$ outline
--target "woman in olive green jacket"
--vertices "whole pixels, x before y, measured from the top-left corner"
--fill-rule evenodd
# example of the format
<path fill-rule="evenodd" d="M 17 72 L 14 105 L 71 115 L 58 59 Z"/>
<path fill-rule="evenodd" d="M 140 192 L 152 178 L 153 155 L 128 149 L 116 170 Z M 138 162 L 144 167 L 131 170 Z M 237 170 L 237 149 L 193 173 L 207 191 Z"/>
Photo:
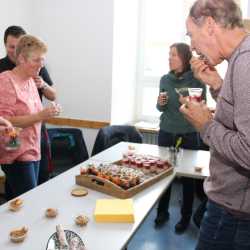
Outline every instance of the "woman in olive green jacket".
<path fill-rule="evenodd" d="M 160 91 L 157 103 L 157 109 L 162 113 L 160 117 L 160 130 L 158 136 L 158 145 L 168 147 L 175 146 L 178 138 L 182 138 L 181 148 L 197 150 L 200 148 L 200 138 L 194 127 L 187 121 L 179 110 L 181 105 L 180 98 L 188 95 L 188 88 L 202 88 L 202 97 L 204 101 L 206 97 L 206 89 L 204 85 L 196 79 L 194 77 L 190 67 L 190 60 L 192 56 L 190 48 L 187 44 L 181 43 L 177 43 L 170 46 L 169 61 L 170 72 L 162 77 L 160 81 Z M 176 224 L 175 229 L 178 233 L 185 231 L 189 224 L 192 213 L 192 208 L 194 196 L 194 180 L 190 178 L 182 178 L 183 190 L 183 199 L 181 211 L 181 220 Z M 160 200 L 158 208 L 158 213 L 155 222 L 155 226 L 161 226 L 168 220 L 169 216 L 168 210 L 171 191 L 171 187 L 163 194 Z"/>

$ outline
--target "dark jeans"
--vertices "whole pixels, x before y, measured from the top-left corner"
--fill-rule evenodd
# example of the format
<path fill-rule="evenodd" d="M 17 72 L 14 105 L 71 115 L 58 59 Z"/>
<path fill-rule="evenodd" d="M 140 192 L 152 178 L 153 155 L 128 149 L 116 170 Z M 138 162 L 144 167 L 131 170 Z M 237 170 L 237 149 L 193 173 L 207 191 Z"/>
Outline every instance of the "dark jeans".
<path fill-rule="evenodd" d="M 203 180 L 195 180 L 191 178 L 182 177 L 181 180 L 182 184 L 183 200 L 182 204 L 181 211 L 182 216 L 186 218 L 190 218 L 192 214 L 192 210 L 194 197 L 195 188 L 196 188 L 198 196 L 202 200 L 205 196 L 203 189 Z M 168 147 L 175 146 L 178 138 L 182 136 L 182 141 L 181 148 L 187 149 L 198 150 L 200 146 L 200 138 L 198 133 L 178 134 L 173 134 L 160 130 L 158 136 L 158 145 Z M 165 213 L 168 211 L 170 198 L 171 194 L 171 185 L 163 194 L 160 199 L 158 209 L 158 213 Z"/>
<path fill-rule="evenodd" d="M 239 219 L 227 212 L 224 208 L 217 204 L 211 201 L 208 201 L 207 206 L 207 210 L 203 218 L 201 226 L 200 233 L 196 250 L 250 250 L 250 220 L 245 220 Z"/>
<path fill-rule="evenodd" d="M 11 164 L 2 164 L 2 169 L 5 174 L 6 178 L 5 185 L 5 191 L 6 199 L 9 200 L 14 198 L 28 191 L 37 186 L 38 175 L 39 171 L 39 161 L 33 161 L 31 162 L 15 162 Z"/>
<path fill-rule="evenodd" d="M 43 123 L 41 131 L 41 156 L 39 173 L 38 180 L 38 184 L 41 184 L 49 180 L 49 164 L 50 146 L 49 139 L 47 131 L 45 126 Z"/>

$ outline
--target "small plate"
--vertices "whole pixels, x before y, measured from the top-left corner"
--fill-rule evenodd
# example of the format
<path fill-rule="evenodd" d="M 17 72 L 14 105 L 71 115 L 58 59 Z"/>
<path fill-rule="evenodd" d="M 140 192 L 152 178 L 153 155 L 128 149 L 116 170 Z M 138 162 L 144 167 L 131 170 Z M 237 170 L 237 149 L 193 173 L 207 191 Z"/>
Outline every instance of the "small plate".
<path fill-rule="evenodd" d="M 64 230 L 66 237 L 66 239 L 68 243 L 69 246 L 70 244 L 70 243 L 73 238 L 77 238 L 79 243 L 76 249 L 83 250 L 85 250 L 86 249 L 84 244 L 80 236 L 74 232 L 70 230 Z M 52 234 L 48 241 L 46 248 L 46 250 L 61 250 L 64 248 L 61 248 L 57 235 L 56 231 L 54 234 Z M 68 249 L 67 247 L 66 249 Z"/>

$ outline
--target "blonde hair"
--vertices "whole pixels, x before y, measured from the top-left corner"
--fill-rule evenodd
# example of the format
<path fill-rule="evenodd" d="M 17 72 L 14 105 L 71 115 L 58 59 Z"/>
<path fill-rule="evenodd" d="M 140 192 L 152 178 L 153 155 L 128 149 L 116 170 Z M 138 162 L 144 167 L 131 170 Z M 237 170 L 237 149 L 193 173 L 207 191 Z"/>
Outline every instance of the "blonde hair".
<path fill-rule="evenodd" d="M 232 29 L 236 27 L 240 27 L 241 28 L 243 27 L 243 23 L 241 10 L 240 8 L 234 0 L 197 0 L 193 5 L 190 10 L 189 15 L 192 19 L 196 25 L 202 25 L 205 17 L 212 17 L 215 21 L 215 22 L 219 24 L 224 28 Z"/>
<path fill-rule="evenodd" d="M 17 45 L 16 50 L 16 59 L 17 57 L 18 59 L 19 55 L 23 55 L 26 59 L 27 58 L 34 52 L 42 53 L 46 53 L 47 51 L 47 47 L 45 43 L 39 39 L 33 36 L 29 35 L 22 35 Z"/>

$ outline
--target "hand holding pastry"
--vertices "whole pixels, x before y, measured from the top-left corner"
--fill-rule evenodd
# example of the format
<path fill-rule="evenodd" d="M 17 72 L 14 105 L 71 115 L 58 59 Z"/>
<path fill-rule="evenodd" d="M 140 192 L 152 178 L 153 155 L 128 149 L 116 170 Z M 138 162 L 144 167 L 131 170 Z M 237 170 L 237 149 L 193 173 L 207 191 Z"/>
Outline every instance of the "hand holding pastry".
<path fill-rule="evenodd" d="M 193 72 L 195 77 L 212 88 L 212 89 L 216 90 L 220 88 L 223 82 L 222 78 L 220 76 L 217 71 L 214 67 L 208 65 L 204 60 L 199 58 L 193 57 L 190 62 L 191 64 L 191 68 Z"/>
<path fill-rule="evenodd" d="M 43 77 L 37 76 L 36 76 L 32 78 L 34 79 L 34 80 L 37 88 L 40 89 L 42 89 L 46 87 L 46 84 L 42 78 Z"/>

